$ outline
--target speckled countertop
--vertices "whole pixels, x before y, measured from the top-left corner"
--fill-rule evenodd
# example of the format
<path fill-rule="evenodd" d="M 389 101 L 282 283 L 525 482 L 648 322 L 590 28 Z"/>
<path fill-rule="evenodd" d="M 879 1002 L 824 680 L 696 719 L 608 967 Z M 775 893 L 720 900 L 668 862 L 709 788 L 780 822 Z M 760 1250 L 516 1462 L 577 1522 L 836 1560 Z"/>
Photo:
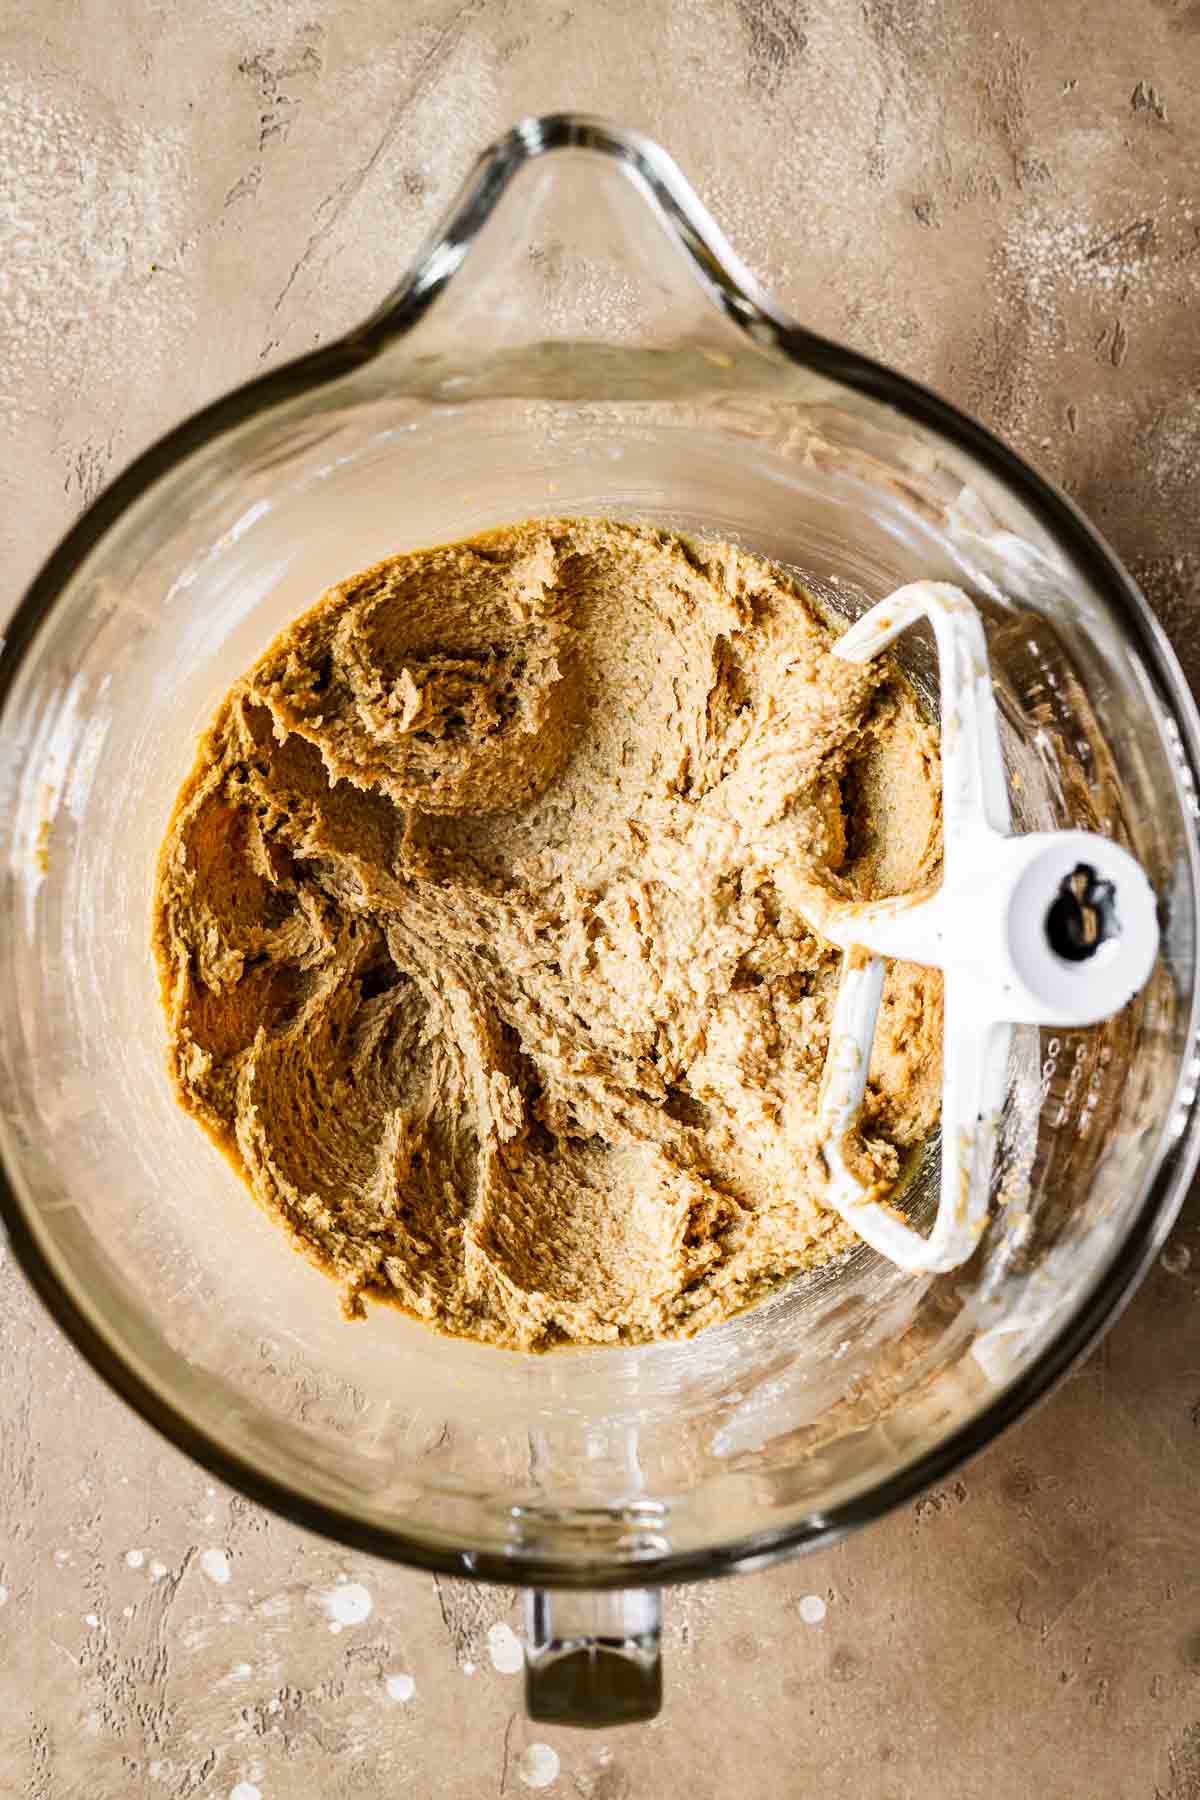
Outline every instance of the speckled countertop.
<path fill-rule="evenodd" d="M 795 314 L 928 380 L 996 426 L 1081 500 L 1138 575 L 1194 674 L 1200 673 L 1200 44 L 1198 0 L 825 0 L 416 0 L 45 1 L 0 21 L 0 530 L 7 605 L 53 539 L 105 480 L 151 437 L 223 388 L 342 329 L 385 290 L 481 144 L 523 112 L 582 106 L 649 130 L 672 148 L 743 254 Z M 307 1537 L 211 1482 L 124 1410 L 58 1335 L 7 1262 L 0 1279 L 0 1793 L 32 1799 L 312 1800 L 388 1793 L 472 1800 L 530 1791 L 600 1800 L 821 1795 L 826 1799 L 1200 1800 L 1200 1211 L 1194 1195 L 1160 1264 L 1107 1341 L 1046 1406 L 942 1490 L 831 1553 L 668 1601 L 666 1710 L 653 1726 L 600 1739 L 527 1727 L 513 1655 L 514 1596 L 396 1570 Z"/>

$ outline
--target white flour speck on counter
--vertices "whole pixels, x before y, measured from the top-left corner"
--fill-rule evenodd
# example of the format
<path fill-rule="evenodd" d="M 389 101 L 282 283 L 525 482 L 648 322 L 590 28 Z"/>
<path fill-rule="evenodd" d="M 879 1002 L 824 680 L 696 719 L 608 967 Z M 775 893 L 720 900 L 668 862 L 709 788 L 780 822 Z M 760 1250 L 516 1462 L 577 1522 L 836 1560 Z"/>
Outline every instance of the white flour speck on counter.
<path fill-rule="evenodd" d="M 510 1625 L 503 1622 L 498 1622 L 489 1627 L 486 1636 L 487 1649 L 493 1668 L 498 1672 L 506 1674 L 517 1674 L 524 1665 L 524 1654 L 522 1644 Z"/>
<path fill-rule="evenodd" d="M 556 1780 L 560 1769 L 559 1757 L 552 1747 L 540 1742 L 533 1742 L 525 1748 L 518 1762 L 518 1773 L 522 1782 L 528 1787 L 536 1789 L 547 1787 Z"/>
<path fill-rule="evenodd" d="M 145 1564 L 145 1553 L 140 1549 L 131 1549 L 126 1552 L 125 1563 L 130 1569 L 139 1569 Z"/>
<path fill-rule="evenodd" d="M 361 1583 L 347 1582 L 321 1594 L 321 1600 L 330 1622 L 330 1631 L 336 1634 L 344 1628 L 361 1624 L 373 1611 L 373 1600 L 368 1590 Z"/>
<path fill-rule="evenodd" d="M 247 1781 L 239 1781 L 229 1792 L 229 1800 L 262 1800 L 261 1791 L 256 1785 Z"/>
<path fill-rule="evenodd" d="M 50 376 L 65 383 L 119 378 L 130 345 L 160 370 L 188 327 L 187 289 L 178 272 L 191 178 L 185 131 L 148 131 L 131 115 L 118 124 L 82 111 L 64 81 L 30 81 L 6 63 L 0 83 L 0 166 L 5 167 L 7 203 L 0 214 L 0 337 L 4 338 L 7 364 L 0 416 L 13 420 L 12 393 L 20 388 L 32 396 Z M 46 255 L 46 244 L 72 244 L 70 256 Z"/>
<path fill-rule="evenodd" d="M 813 1625 L 819 1624 L 825 1619 L 827 1611 L 826 1602 L 817 1594 L 807 1594 L 802 1597 L 799 1603 L 799 1613 L 801 1618 L 806 1624 Z"/>
<path fill-rule="evenodd" d="M 202 1552 L 199 1559 L 199 1565 L 203 1574 L 216 1585 L 226 1585 L 230 1579 L 230 1570 L 228 1556 L 225 1550 L 218 1548 L 211 1548 Z"/>
<path fill-rule="evenodd" d="M 385 1677 L 385 1689 L 389 1698 L 395 1702 L 406 1703 L 412 1699 L 415 1693 L 416 1687 L 414 1678 L 408 1673 L 400 1672 Z"/>

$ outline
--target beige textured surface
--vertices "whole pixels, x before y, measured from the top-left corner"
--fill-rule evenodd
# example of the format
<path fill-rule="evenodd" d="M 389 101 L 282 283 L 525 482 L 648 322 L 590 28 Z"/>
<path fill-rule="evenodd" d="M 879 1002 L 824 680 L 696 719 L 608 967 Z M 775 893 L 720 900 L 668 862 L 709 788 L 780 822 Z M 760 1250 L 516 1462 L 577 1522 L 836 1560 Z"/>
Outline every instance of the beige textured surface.
<path fill-rule="evenodd" d="M 0 547 L 13 588 L 113 466 L 214 391 L 339 329 L 388 284 L 479 143 L 522 111 L 583 104 L 649 129 L 673 147 L 746 256 L 799 314 L 924 376 L 998 425 L 1080 498 L 1140 575 L 1194 671 L 1200 672 L 1200 189 L 1200 9 L 1194 0 L 1046 0 L 614 1 L 598 5 L 200 1 L 187 8 L 53 0 L 0 25 L 2 472 Z M 1036 1415 L 942 1491 L 830 1554 L 670 1602 L 667 1708 L 655 1727 L 602 1739 L 530 1732 L 519 1716 L 517 1677 L 493 1670 L 483 1638 L 510 1600 L 386 1568 L 309 1539 L 218 1489 L 125 1413 L 58 1337 L 8 1265 L 0 1298 L 0 1793 L 36 1800 L 144 1796 L 293 1800 L 390 1793 L 468 1800 L 527 1793 L 528 1744 L 548 1738 L 562 1766 L 548 1793 L 590 1800 L 717 1800 L 729 1794 L 940 1800 L 1196 1800 L 1200 1793 L 1200 1213 L 1193 1198 L 1168 1252 L 1102 1350 Z M 341 1573 L 370 1590 L 371 1615 L 331 1636 L 325 1600 Z M 386 1676 L 412 1675 L 412 1700 L 388 1699 Z M 825 1599 L 822 1622 L 805 1624 L 801 1599 Z"/>

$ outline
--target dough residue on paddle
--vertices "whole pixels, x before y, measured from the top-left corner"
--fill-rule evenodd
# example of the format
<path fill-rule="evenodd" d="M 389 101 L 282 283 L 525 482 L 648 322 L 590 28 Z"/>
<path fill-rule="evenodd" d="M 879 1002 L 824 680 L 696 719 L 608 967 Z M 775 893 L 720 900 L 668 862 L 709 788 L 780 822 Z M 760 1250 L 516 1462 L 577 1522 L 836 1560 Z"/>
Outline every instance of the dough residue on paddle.
<path fill-rule="evenodd" d="M 443 1331 L 519 1348 L 640 1341 L 692 1333 L 853 1243 L 851 1230 L 822 1202 L 826 1182 L 813 1124 L 840 956 L 803 922 L 803 895 L 813 884 L 865 899 L 905 891 L 934 879 L 940 864 L 940 778 L 935 737 L 890 661 L 855 667 L 830 654 L 834 638 L 802 591 L 774 567 L 733 547 L 606 520 L 526 522 L 453 545 L 391 557 L 339 584 L 278 638 L 222 703 L 177 803 L 159 863 L 154 928 L 177 1097 L 225 1151 L 294 1246 L 337 1280 L 349 1316 L 369 1297 L 394 1303 Z M 889 969 L 854 1160 L 885 1193 L 937 1122 L 942 998 L 936 974 L 899 964 Z"/>

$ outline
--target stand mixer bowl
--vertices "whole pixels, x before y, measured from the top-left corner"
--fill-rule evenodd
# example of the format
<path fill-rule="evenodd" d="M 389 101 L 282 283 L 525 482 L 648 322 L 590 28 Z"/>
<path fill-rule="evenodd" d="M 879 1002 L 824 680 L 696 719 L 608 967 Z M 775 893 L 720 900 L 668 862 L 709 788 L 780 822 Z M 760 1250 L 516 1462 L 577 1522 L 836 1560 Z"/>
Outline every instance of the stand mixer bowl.
<path fill-rule="evenodd" d="M 586 118 L 528 120 L 487 151 L 411 274 L 362 328 L 219 401 L 146 452 L 84 515 L 31 586 L 0 656 L 0 803 L 10 830 L 0 892 L 0 1142 L 4 1216 L 22 1266 L 77 1347 L 144 1416 L 221 1477 L 302 1524 L 406 1564 L 529 1589 L 527 1691 L 534 1716 L 589 1724 L 650 1716 L 658 1697 L 658 1588 L 748 1567 L 836 1538 L 941 1479 L 1041 1396 L 1115 1316 L 1167 1234 L 1197 1160 L 1197 715 L 1176 661 L 1127 575 L 1070 504 L 987 432 L 909 381 L 795 326 L 760 292 L 669 158 L 649 141 Z M 198 735 L 234 678 L 328 584 L 385 555 L 528 516 L 603 513 L 737 540 L 796 571 L 832 612 L 852 620 L 890 589 L 925 576 L 961 585 L 984 618 L 1015 831 L 1100 831 L 1136 855 L 1157 894 L 1161 953 L 1148 985 L 1113 1019 L 1078 1031 L 1018 1025 L 1010 1049 L 986 1226 L 971 1261 L 944 1275 L 904 1273 L 865 1246 L 690 1342 L 525 1356 L 440 1337 L 386 1307 L 347 1327 L 323 1278 L 292 1254 L 170 1095 L 148 930 L 154 858 Z M 933 640 L 908 632 L 895 652 L 935 705 Z M 939 1185 L 936 1146 L 905 1205 L 927 1230 Z"/>

